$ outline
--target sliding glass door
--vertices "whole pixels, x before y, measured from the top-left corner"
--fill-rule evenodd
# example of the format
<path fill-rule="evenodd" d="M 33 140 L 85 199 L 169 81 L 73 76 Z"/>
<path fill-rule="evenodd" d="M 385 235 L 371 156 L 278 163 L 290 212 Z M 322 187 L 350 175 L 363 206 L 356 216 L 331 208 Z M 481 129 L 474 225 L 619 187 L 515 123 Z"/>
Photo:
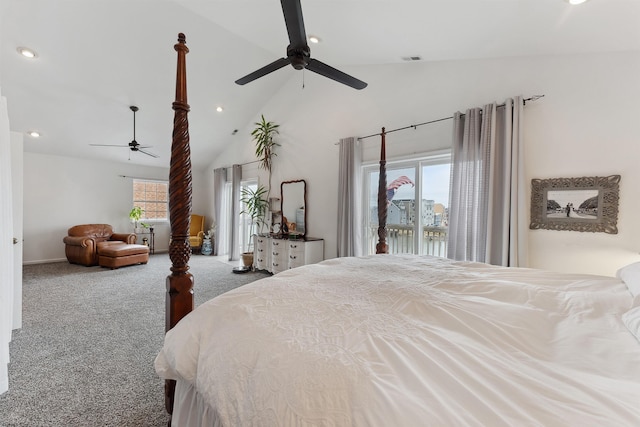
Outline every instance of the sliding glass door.
<path fill-rule="evenodd" d="M 386 169 L 387 181 L 386 193 L 387 215 L 387 242 L 390 253 L 426 254 L 446 257 L 447 220 L 450 166 L 450 154 L 396 162 L 389 162 Z M 378 188 L 379 166 L 374 165 L 364 168 L 365 195 L 365 251 L 370 254 L 374 254 L 378 238 Z"/>
<path fill-rule="evenodd" d="M 241 201 L 240 206 L 241 212 L 244 212 L 240 215 L 239 228 L 239 244 L 240 242 L 241 253 L 246 252 L 253 251 L 252 232 L 254 233 L 258 230 L 252 227 L 251 218 L 245 211 L 246 205 Z M 248 190 L 255 192 L 258 188 L 258 182 L 256 179 L 252 179 L 241 182 L 240 200 L 242 200 L 242 195 L 243 191 Z"/>

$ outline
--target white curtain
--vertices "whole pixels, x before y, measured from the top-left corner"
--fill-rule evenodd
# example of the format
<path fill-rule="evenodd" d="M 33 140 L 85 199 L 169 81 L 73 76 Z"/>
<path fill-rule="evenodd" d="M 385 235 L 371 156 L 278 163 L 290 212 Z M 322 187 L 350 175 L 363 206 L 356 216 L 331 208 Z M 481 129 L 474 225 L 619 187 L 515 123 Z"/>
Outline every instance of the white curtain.
<path fill-rule="evenodd" d="M 227 180 L 226 168 L 219 168 L 214 170 L 214 210 L 215 214 L 214 219 L 216 226 L 214 244 L 214 254 L 218 255 L 226 253 L 225 246 L 221 246 L 222 242 L 227 240 L 223 230 L 223 227 L 226 231 L 226 227 L 222 225 L 227 216 L 223 213 L 228 204 L 224 202 L 225 198 L 225 187 Z"/>
<path fill-rule="evenodd" d="M 9 386 L 8 380 L 9 347 L 13 326 L 14 283 L 13 232 L 12 196 L 11 173 L 11 155 L 9 122 L 6 98 L 0 95 L 0 394 L 6 392 Z"/>
<path fill-rule="evenodd" d="M 338 245 L 337 252 L 337 257 L 358 256 L 363 255 L 362 236 L 363 232 L 362 228 L 361 199 L 361 175 L 362 153 L 361 143 L 357 138 L 349 137 L 340 140 L 339 145 L 340 149 L 339 166 L 338 201 L 338 232 L 337 241 Z"/>
<path fill-rule="evenodd" d="M 239 227 L 239 216 L 241 211 L 240 202 L 240 190 L 242 178 L 242 165 L 237 164 L 232 166 L 232 184 L 231 195 L 229 240 L 230 241 L 229 248 L 229 260 L 239 260 L 240 256 Z"/>
<path fill-rule="evenodd" d="M 526 185 L 524 175 L 523 148 L 523 98 L 519 96 L 508 100 L 501 107 L 495 103 L 468 110 L 464 115 L 458 112 L 454 114 L 453 149 L 450 196 L 448 257 L 456 260 L 475 261 L 507 266 L 527 266 L 527 239 Z"/>

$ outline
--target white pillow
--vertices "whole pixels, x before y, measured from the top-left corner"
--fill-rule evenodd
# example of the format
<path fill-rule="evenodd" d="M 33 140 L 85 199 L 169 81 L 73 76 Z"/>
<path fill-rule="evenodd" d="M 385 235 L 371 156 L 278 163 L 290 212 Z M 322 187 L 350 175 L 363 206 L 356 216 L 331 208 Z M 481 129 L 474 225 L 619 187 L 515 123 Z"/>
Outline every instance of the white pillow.
<path fill-rule="evenodd" d="M 635 297 L 640 295 L 640 262 L 636 262 L 628 265 L 621 268 L 617 271 L 616 276 L 622 280 L 626 285 L 631 294 Z"/>
<path fill-rule="evenodd" d="M 622 315 L 622 320 L 625 325 L 632 334 L 640 341 L 640 307 L 635 307 Z"/>

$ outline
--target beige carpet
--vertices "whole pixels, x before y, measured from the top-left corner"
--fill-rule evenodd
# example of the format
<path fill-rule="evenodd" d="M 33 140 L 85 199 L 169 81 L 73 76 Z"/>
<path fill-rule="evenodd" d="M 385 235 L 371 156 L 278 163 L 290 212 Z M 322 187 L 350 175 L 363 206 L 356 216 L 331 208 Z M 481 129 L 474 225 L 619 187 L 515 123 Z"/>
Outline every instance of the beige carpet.
<path fill-rule="evenodd" d="M 155 374 L 152 362 L 163 343 L 166 281 L 171 264 L 167 254 L 152 255 L 148 264 L 121 268 L 116 270 L 57 263 L 24 266 L 23 291 L 23 329 L 14 331 L 9 369 L 9 391 L 0 397 L 0 426 L 165 426 L 168 418 L 164 410 L 163 383 Z M 193 255 L 189 262 L 195 283 L 194 288 L 196 305 L 234 288 L 267 276 L 267 273 L 233 274 L 231 265 L 220 262 L 209 256 Z"/>

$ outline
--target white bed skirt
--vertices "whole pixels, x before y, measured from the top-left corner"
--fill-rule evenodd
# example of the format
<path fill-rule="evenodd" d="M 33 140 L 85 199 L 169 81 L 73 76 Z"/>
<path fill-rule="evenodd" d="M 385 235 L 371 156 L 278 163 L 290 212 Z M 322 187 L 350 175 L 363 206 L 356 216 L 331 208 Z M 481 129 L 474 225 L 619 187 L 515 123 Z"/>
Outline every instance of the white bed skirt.
<path fill-rule="evenodd" d="M 190 383 L 183 381 L 177 381 L 175 390 L 173 414 L 171 423 L 172 427 L 223 427 L 218 418 L 215 414 L 215 411 L 209 406 Z"/>

